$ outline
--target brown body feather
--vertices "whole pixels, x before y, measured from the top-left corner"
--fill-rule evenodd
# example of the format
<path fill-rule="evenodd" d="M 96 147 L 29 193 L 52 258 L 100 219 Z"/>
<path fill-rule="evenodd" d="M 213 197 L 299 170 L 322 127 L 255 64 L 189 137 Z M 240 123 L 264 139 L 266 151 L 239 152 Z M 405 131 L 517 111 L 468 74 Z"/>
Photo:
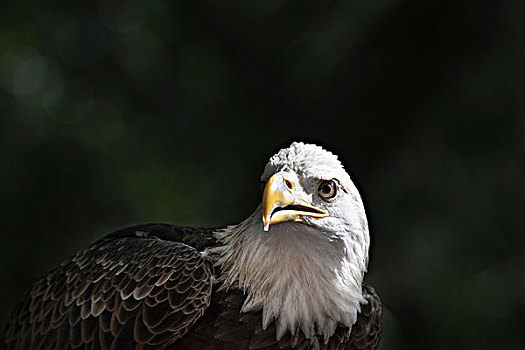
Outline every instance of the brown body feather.
<path fill-rule="evenodd" d="M 260 312 L 239 313 L 245 297 L 241 291 L 233 289 L 225 293 L 213 292 L 214 266 L 199 251 L 219 244 L 211 228 L 188 228 L 162 224 L 150 224 L 126 228 L 108 235 L 74 256 L 35 284 L 29 293 L 15 309 L 2 337 L 1 349 L 244 349 L 320 348 L 325 349 L 376 349 L 380 338 L 382 309 L 379 298 L 371 287 L 364 285 L 363 294 L 368 303 L 364 305 L 350 333 L 347 327 L 338 327 L 326 345 L 318 335 L 307 339 L 299 331 L 294 335 L 288 334 L 276 341 L 274 323 L 263 331 Z"/>

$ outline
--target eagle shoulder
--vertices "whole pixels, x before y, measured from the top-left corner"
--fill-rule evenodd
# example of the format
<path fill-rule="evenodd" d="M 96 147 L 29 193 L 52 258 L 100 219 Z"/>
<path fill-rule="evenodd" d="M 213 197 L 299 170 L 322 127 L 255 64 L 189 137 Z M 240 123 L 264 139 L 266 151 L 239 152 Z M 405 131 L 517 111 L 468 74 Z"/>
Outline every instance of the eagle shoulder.
<path fill-rule="evenodd" d="M 356 324 L 353 325 L 350 340 L 347 347 L 348 350 L 374 350 L 378 348 L 381 336 L 383 316 L 382 313 L 382 304 L 379 296 L 373 287 L 363 282 L 363 295 L 368 304 L 361 305 L 361 310 L 357 318 Z"/>

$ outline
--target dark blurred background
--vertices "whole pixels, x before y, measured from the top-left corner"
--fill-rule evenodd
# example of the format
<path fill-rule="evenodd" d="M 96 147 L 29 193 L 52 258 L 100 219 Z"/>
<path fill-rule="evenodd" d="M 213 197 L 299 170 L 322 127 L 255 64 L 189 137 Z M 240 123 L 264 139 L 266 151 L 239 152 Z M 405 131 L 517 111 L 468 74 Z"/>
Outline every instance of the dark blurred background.
<path fill-rule="evenodd" d="M 110 230 L 130 224 L 158 221 L 191 225 L 220 225 L 241 222 L 259 203 L 259 177 L 269 156 L 295 140 L 315 142 L 339 154 L 364 197 L 371 225 L 372 245 L 368 279 L 380 293 L 386 308 L 383 349 L 525 349 L 525 239 L 523 217 L 525 202 L 524 165 L 525 153 L 525 2 L 508 0 L 483 4 L 478 1 L 365 0 L 357 1 L 158 1 L 20 1 L 0 4 L 0 169 L 2 230 L 0 245 L 0 324 L 4 323 L 11 308 L 35 280 L 66 258 Z"/>

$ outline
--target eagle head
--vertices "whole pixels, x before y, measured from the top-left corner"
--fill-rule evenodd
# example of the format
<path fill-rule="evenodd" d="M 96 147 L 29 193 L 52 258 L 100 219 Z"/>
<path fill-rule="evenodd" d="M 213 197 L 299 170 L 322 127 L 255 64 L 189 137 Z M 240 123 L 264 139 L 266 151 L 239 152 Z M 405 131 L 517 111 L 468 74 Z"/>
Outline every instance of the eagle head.
<path fill-rule="evenodd" d="M 295 142 L 271 157 L 265 168 L 261 179 L 265 184 L 261 203 L 247 219 L 218 233 L 218 237 L 225 244 L 216 250 L 218 257 L 217 262 L 223 272 L 219 279 L 223 289 L 238 288 L 244 290 L 246 297 L 242 312 L 262 310 L 263 329 L 267 327 L 272 321 L 276 322 L 276 336 L 279 340 L 286 331 L 294 333 L 300 329 L 307 337 L 320 333 L 327 339 L 332 335 L 338 325 L 353 326 L 363 300 L 361 287 L 368 261 L 369 235 L 365 210 L 358 191 L 341 163 L 335 155 L 316 145 Z"/>

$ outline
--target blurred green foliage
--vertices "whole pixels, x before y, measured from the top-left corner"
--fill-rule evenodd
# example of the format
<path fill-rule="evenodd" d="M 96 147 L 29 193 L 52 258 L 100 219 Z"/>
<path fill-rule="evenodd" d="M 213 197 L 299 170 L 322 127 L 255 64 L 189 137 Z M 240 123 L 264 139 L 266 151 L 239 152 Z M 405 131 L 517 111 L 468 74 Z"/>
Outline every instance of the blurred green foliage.
<path fill-rule="evenodd" d="M 371 225 L 372 242 L 369 281 L 378 288 L 387 310 L 382 349 L 523 349 L 525 345 L 525 237 L 523 233 L 525 134 L 525 20 L 523 3 L 507 0 L 483 4 L 478 1 L 270 1 L 26 1 L 0 4 L 0 175 L 3 230 L 0 239 L 0 320 L 3 324 L 14 304 L 38 277 L 106 232 L 125 225 L 158 221 L 192 225 L 220 225 L 237 223 L 251 212 L 259 200 L 259 176 L 269 155 L 294 140 L 316 142 L 339 154 L 364 196 Z"/>

